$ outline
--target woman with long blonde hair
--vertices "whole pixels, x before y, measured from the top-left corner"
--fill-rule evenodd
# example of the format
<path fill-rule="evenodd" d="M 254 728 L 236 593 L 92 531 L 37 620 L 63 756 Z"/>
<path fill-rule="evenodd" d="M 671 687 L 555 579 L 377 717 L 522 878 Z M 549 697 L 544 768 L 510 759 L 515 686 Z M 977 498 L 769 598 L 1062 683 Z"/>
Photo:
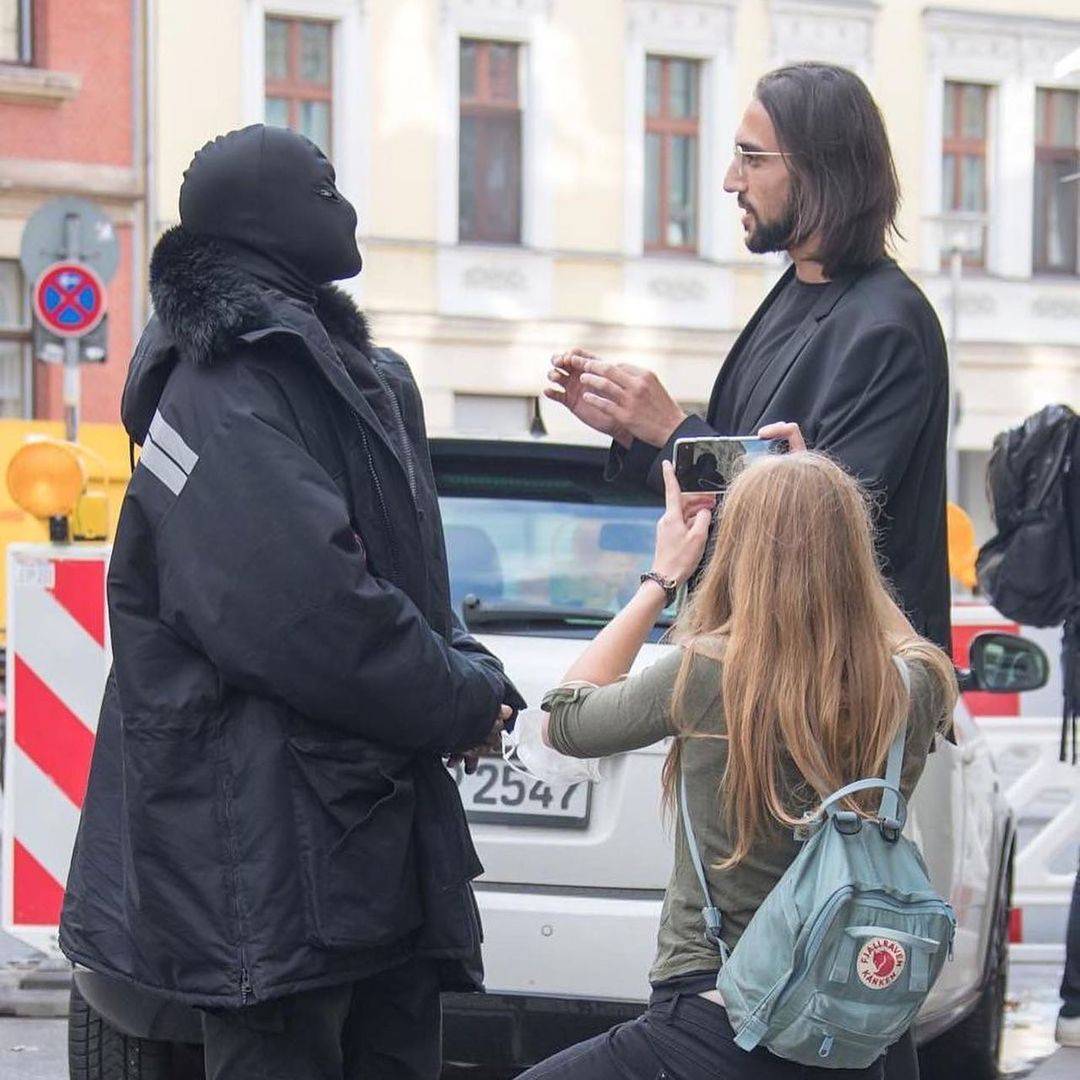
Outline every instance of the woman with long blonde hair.
<path fill-rule="evenodd" d="M 755 459 L 731 484 L 717 517 L 712 548 L 693 595 L 680 614 L 672 637 L 678 646 L 639 675 L 623 679 L 668 599 L 665 584 L 686 582 L 702 560 L 709 516 L 697 497 L 681 496 L 669 463 L 665 463 L 666 510 L 658 525 L 654 569 L 661 582 L 650 578 L 568 671 L 563 685 L 547 695 L 544 739 L 552 748 L 572 757 L 599 757 L 631 750 L 673 735 L 663 774 L 665 801 L 677 817 L 682 813 L 672 795 L 681 777 L 714 902 L 724 915 L 720 935 L 729 951 L 799 850 L 792 830 L 824 797 L 855 779 L 882 774 L 889 746 L 902 723 L 908 727 L 901 788 L 910 797 L 936 731 L 948 723 L 957 691 L 953 667 L 943 651 L 917 636 L 891 597 L 875 557 L 870 507 L 858 483 L 827 457 L 806 451 Z M 884 1059 L 861 1071 L 807 1068 L 758 1049 L 748 1053 L 738 1049 L 715 985 L 721 955 L 705 937 L 701 891 L 679 819 L 675 833 L 675 863 L 662 911 L 649 1008 L 641 1018 L 565 1051 L 527 1071 L 527 1080 L 630 1080 L 832 1076 L 881 1077 Z M 870 814 L 873 800 L 854 797 L 848 807 Z M 912 687 L 907 691 L 894 657 L 905 659 Z"/>

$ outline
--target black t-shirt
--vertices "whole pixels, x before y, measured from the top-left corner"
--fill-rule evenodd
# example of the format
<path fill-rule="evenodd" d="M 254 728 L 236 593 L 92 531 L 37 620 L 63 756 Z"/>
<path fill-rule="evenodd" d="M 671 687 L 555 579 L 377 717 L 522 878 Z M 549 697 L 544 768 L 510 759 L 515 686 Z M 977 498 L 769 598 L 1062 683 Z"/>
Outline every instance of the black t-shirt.
<path fill-rule="evenodd" d="M 737 435 L 753 435 L 757 432 L 728 430 L 731 424 L 729 410 L 737 403 L 745 403 L 751 395 L 755 385 L 777 352 L 784 347 L 799 328 L 818 300 L 827 283 L 809 284 L 801 282 L 796 275 L 787 285 L 764 314 L 738 359 L 719 409 L 719 430 L 722 434 Z"/>

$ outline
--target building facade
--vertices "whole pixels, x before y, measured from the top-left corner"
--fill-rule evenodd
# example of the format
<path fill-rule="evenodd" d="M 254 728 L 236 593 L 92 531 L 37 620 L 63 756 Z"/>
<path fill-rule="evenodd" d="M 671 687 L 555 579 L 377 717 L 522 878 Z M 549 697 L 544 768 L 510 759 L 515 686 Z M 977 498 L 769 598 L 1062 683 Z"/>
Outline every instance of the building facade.
<path fill-rule="evenodd" d="M 62 195 L 80 196 L 96 204 L 113 223 L 120 248 L 120 265 L 108 289 L 109 326 L 105 362 L 82 367 L 82 417 L 92 421 L 116 421 L 119 397 L 135 337 L 146 316 L 145 117 L 143 0 L 0 0 L 0 328 L 7 331 L 0 340 L 0 416 L 57 419 L 62 415 L 61 367 L 37 361 L 17 333 L 29 325 L 28 282 L 23 282 L 18 259 L 23 228 L 32 214 L 47 200 Z"/>
<path fill-rule="evenodd" d="M 189 0 L 181 5 L 158 0 L 149 27 L 153 143 L 150 212 L 157 231 L 176 221 L 178 185 L 194 150 L 216 134 L 256 120 L 293 125 L 326 147 L 359 214 L 366 270 L 350 287 L 372 317 L 377 337 L 407 355 L 423 387 L 432 430 L 525 431 L 540 413 L 550 433 L 582 438 L 582 430 L 558 408 L 537 400 L 551 353 L 578 343 L 610 358 L 652 365 L 682 402 L 702 403 L 729 345 L 782 267 L 782 259 L 746 253 L 733 200 L 721 191 L 736 126 L 760 73 L 789 60 L 821 59 L 848 65 L 866 79 L 885 114 L 904 193 L 897 258 L 916 276 L 949 326 L 953 307 L 948 252 L 963 244 L 957 322 L 959 497 L 975 514 L 981 539 L 989 529 L 981 482 L 992 436 L 1050 400 L 1080 401 L 1080 283 L 1077 247 L 1077 188 L 1059 180 L 1080 168 L 1080 74 L 1062 61 L 1080 45 L 1080 10 L 1066 0 L 763 0 Z"/>

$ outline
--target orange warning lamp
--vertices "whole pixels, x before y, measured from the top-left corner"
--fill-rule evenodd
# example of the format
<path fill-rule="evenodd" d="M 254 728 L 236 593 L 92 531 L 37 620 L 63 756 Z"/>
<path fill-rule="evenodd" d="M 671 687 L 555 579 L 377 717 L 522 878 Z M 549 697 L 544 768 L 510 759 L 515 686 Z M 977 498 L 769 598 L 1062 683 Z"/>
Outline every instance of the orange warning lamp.
<path fill-rule="evenodd" d="M 969 515 L 955 503 L 949 502 L 947 506 L 947 526 L 949 569 L 952 577 L 970 589 L 974 589 L 977 585 L 976 562 L 978 551 L 973 523 Z"/>
<path fill-rule="evenodd" d="M 81 460 L 73 447 L 58 440 L 41 439 L 26 442 L 12 457 L 8 465 L 6 477 L 7 486 L 13 500 L 18 506 L 33 516 L 45 520 L 68 516 L 73 512 L 86 487 L 87 479 Z"/>

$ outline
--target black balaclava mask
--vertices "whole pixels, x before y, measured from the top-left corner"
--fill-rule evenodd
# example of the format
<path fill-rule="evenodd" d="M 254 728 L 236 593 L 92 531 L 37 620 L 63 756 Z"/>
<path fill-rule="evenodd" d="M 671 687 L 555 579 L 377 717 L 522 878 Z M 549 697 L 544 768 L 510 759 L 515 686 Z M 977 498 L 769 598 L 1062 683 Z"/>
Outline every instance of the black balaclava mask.
<path fill-rule="evenodd" d="M 357 212 L 336 189 L 334 168 L 320 150 L 306 138 L 283 128 L 253 125 L 216 138 L 196 154 L 184 176 L 180 194 L 180 219 L 187 232 L 222 242 L 239 263 L 259 281 L 290 296 L 310 302 L 318 285 L 356 275 L 363 265 L 356 241 Z"/>

